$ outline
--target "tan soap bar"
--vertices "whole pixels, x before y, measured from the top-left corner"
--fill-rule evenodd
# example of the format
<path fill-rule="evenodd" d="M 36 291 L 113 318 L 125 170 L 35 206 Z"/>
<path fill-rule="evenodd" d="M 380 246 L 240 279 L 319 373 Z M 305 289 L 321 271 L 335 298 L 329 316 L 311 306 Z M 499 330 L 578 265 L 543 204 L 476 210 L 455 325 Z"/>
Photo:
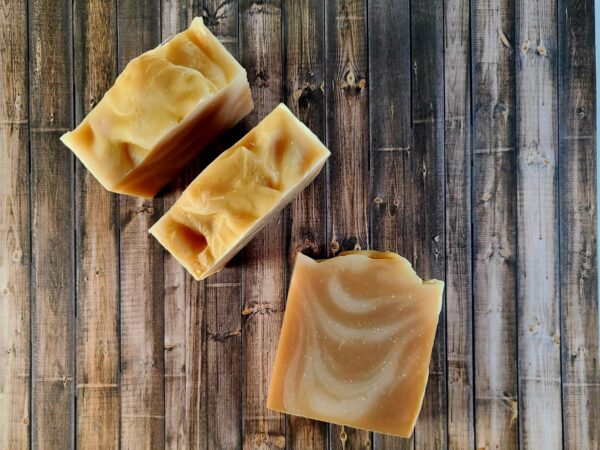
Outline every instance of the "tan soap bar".
<path fill-rule="evenodd" d="M 234 125 L 254 108 L 245 70 L 206 27 L 201 18 L 195 18 L 189 28 L 158 47 L 139 56 L 129 63 L 103 98 L 74 131 L 64 134 L 61 139 L 77 156 L 106 189 L 114 192 L 151 198 L 184 167 L 216 136 Z"/>
<path fill-rule="evenodd" d="M 317 261 L 298 253 L 293 271 L 283 325 L 276 355 L 267 404 L 268 408 L 285 413 L 362 429 L 406 437 L 411 435 L 420 410 L 427 382 L 432 348 L 442 302 L 443 282 L 435 280 L 424 281 L 419 278 L 408 261 L 395 253 L 366 251 L 344 252 L 333 259 Z"/>
<path fill-rule="evenodd" d="M 253 238 L 267 220 L 283 208 L 318 175 L 330 153 L 314 134 L 285 107 L 282 103 L 238 142 L 215 159 L 189 186 L 173 206 L 149 231 L 196 279 L 202 279 L 221 270 L 234 255 Z"/>

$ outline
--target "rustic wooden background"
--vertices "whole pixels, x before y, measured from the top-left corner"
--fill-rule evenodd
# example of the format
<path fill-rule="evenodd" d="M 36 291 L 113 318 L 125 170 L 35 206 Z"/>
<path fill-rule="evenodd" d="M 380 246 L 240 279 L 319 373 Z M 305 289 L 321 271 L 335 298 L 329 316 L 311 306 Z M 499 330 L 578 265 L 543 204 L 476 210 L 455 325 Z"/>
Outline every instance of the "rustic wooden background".
<path fill-rule="evenodd" d="M 265 407 L 266 392 L 283 313 L 293 254 L 300 250 L 323 257 L 356 247 L 398 251 L 411 259 L 421 275 L 447 280 L 446 301 L 436 339 L 426 397 L 413 439 L 406 440 L 347 429 L 346 449 L 513 449 L 600 449 L 600 380 L 596 234 L 594 21 L 593 0 L 307 0 L 279 1 L 215 0 L 180 2 L 173 0 L 0 0 L 0 449 L 262 448 L 342 449 L 339 427 L 269 412 Z M 222 139 L 161 197 L 150 201 L 108 194 L 58 140 L 94 106 L 128 61 L 188 25 L 199 14 L 247 69 L 257 109 L 235 131 Z M 328 144 L 333 154 L 323 174 L 246 248 L 230 267 L 202 283 L 196 282 L 146 233 L 202 166 L 264 116 L 282 100 Z"/>

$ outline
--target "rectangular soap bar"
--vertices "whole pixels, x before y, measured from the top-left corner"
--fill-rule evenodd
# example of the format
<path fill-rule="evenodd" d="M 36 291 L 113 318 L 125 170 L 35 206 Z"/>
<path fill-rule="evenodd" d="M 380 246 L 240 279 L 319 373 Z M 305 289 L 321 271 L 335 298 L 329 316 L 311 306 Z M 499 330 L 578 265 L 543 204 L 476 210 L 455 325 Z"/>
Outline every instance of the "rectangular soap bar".
<path fill-rule="evenodd" d="M 198 281 L 221 270 L 230 259 L 254 237 L 267 220 L 283 208 L 318 175 L 330 153 L 314 134 L 285 107 L 282 103 L 240 140 L 217 158 L 192 182 L 173 206 L 149 231 Z"/>
<path fill-rule="evenodd" d="M 130 61 L 103 98 L 74 131 L 66 133 L 61 139 L 106 189 L 114 192 L 151 198 L 171 180 L 216 136 L 234 125 L 254 108 L 245 70 L 206 27 L 201 18 L 195 18 L 190 27 L 156 48 Z"/>
<path fill-rule="evenodd" d="M 353 251 L 328 260 L 317 261 L 298 253 L 291 280 L 285 315 L 272 375 L 267 405 L 272 410 L 372 431 L 407 437 L 412 434 L 421 406 L 427 382 L 432 348 L 442 302 L 443 282 L 435 280 L 424 281 L 419 278 L 408 261 L 393 252 Z"/>

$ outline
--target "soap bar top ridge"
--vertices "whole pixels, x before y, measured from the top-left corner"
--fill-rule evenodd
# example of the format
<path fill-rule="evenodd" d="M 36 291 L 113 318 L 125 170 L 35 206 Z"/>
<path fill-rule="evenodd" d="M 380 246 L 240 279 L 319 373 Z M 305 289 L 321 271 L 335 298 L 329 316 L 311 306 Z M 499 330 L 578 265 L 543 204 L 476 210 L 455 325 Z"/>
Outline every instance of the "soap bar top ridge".
<path fill-rule="evenodd" d="M 62 136 L 61 140 L 70 148 L 106 189 L 114 192 L 149 197 L 153 196 L 167 183 L 218 134 L 233 126 L 254 108 L 245 70 L 206 27 L 201 18 L 195 18 L 188 29 L 174 36 L 166 42 L 130 61 L 103 98 L 83 120 L 75 130 Z"/>
<path fill-rule="evenodd" d="M 422 403 L 428 377 L 430 359 L 442 302 L 443 282 L 435 280 L 423 281 L 404 257 L 391 252 L 351 251 L 331 259 L 316 261 L 298 252 L 290 284 L 285 314 L 272 375 L 267 404 L 270 409 L 286 413 L 372 431 L 407 437 L 412 434 Z"/>
<path fill-rule="evenodd" d="M 171 208 L 149 231 L 197 279 L 202 279 L 218 271 L 244 246 L 249 242 L 269 219 L 283 208 L 318 175 L 330 153 L 314 134 L 281 103 L 253 129 L 229 149 L 225 151 L 200 173 Z"/>

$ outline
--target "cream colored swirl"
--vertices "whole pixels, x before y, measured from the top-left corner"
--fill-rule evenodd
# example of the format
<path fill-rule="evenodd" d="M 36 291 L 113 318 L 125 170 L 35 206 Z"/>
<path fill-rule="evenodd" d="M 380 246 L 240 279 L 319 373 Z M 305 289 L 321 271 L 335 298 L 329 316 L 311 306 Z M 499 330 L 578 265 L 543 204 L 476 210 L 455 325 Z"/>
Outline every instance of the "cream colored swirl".
<path fill-rule="evenodd" d="M 314 309 L 310 313 L 319 324 L 321 332 L 336 340 L 341 343 L 352 340 L 362 341 L 360 343 L 376 343 L 391 339 L 407 331 L 410 326 L 414 326 L 418 321 L 418 315 L 412 316 L 407 321 L 398 321 L 385 325 L 370 327 L 360 325 L 360 318 L 352 321 L 343 322 L 332 316 L 317 302 L 310 306 Z M 373 300 L 368 301 L 369 306 L 368 311 L 373 312 L 371 304 L 375 304 L 375 310 L 377 310 L 377 301 Z M 355 297 L 350 301 L 358 301 Z M 364 323 L 368 322 L 365 317 Z"/>
<path fill-rule="evenodd" d="M 371 298 L 359 298 L 343 287 L 339 276 L 334 275 L 328 283 L 329 296 L 327 300 L 337 307 L 350 313 L 354 316 L 344 322 L 328 313 L 319 302 L 303 302 L 304 317 L 309 318 L 306 322 L 307 331 L 302 338 L 307 339 L 306 348 L 319 349 L 304 355 L 307 359 L 303 377 L 299 387 L 288 386 L 289 389 L 298 389 L 306 394 L 312 409 L 321 414 L 341 420 L 350 413 L 361 416 L 373 409 L 380 395 L 390 389 L 397 380 L 396 373 L 404 347 L 386 345 L 392 342 L 405 341 L 407 336 L 418 321 L 418 315 L 411 316 L 406 321 L 395 321 L 390 324 L 379 327 L 367 327 L 357 326 L 363 316 L 398 301 L 394 296 L 379 296 Z M 377 361 L 370 367 L 362 371 L 358 379 L 344 379 L 342 385 L 338 374 L 341 365 L 336 361 L 336 351 L 330 352 L 323 357 L 324 350 L 320 348 L 318 340 L 319 336 L 326 336 L 340 348 L 350 342 L 350 345 L 374 345 L 388 347 L 385 352 L 378 351 Z M 404 370 L 411 370 L 409 361 Z M 311 387 L 316 384 L 321 388 L 316 390 Z"/>
<path fill-rule="evenodd" d="M 334 276 L 328 283 L 328 287 L 330 299 L 335 306 L 350 313 L 366 313 L 377 309 L 378 307 L 387 306 L 398 302 L 395 295 L 387 296 L 380 296 L 368 299 L 358 298 L 343 287 L 339 276 Z"/>

